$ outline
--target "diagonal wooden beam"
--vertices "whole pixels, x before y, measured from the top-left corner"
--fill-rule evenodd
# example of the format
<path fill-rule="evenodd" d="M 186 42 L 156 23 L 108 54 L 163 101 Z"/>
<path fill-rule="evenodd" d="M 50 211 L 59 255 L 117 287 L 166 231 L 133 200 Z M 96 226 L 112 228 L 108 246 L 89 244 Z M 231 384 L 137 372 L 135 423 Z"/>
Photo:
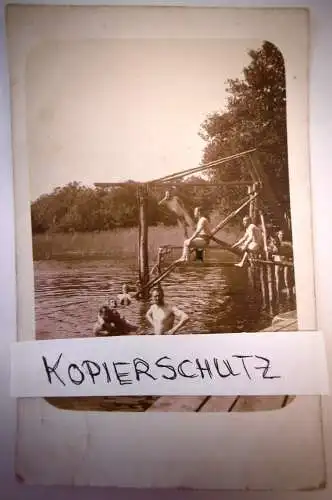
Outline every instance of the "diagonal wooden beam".
<path fill-rule="evenodd" d="M 252 180 L 248 180 L 242 181 L 223 181 L 225 182 L 220 181 L 216 183 L 193 182 L 187 183 L 174 181 L 174 182 L 170 181 L 160 182 L 153 182 L 153 186 L 162 186 L 166 188 L 169 186 L 179 186 L 194 187 L 199 186 L 204 188 L 205 187 L 232 186 L 247 186 L 252 184 Z M 95 187 L 103 188 L 114 187 L 127 187 L 128 183 L 114 182 L 99 182 L 94 184 Z M 128 184 L 131 185 L 137 185 L 139 186 L 145 184 L 140 182 L 133 184 Z"/>
<path fill-rule="evenodd" d="M 232 155 L 228 157 L 222 158 L 206 164 L 201 165 L 201 166 L 189 169 L 172 174 L 155 180 L 149 181 L 151 183 L 162 182 L 179 178 L 184 177 L 191 174 L 199 172 L 204 171 L 211 168 L 217 167 L 222 164 L 236 159 L 254 152 L 257 150 L 255 148 L 243 152 Z"/>
<path fill-rule="evenodd" d="M 258 190 L 254 195 L 250 196 L 242 205 L 233 211 L 224 219 L 213 229 L 212 228 L 211 235 L 213 236 L 223 227 L 240 212 L 259 195 Z"/>

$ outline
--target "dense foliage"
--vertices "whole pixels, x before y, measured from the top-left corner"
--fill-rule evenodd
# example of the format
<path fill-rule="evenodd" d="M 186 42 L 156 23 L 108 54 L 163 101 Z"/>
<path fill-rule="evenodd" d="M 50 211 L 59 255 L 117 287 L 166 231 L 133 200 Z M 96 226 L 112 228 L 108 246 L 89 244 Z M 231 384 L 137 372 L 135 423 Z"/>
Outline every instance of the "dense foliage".
<path fill-rule="evenodd" d="M 134 183 L 129 181 L 123 187 L 101 188 L 86 187 L 76 182 L 71 183 L 63 187 L 56 188 L 51 194 L 43 195 L 36 200 L 31 206 L 32 222 L 33 233 L 40 233 L 48 231 L 59 232 L 69 232 L 76 231 L 80 232 L 105 230 L 123 227 L 132 227 L 137 225 L 138 217 L 137 189 Z M 160 208 L 155 198 L 149 195 L 148 210 L 148 221 L 151 226 L 161 222 L 167 225 L 176 223 L 175 217 L 172 213 Z"/>
<path fill-rule="evenodd" d="M 257 149 L 256 157 L 264 171 L 283 211 L 288 213 L 290 208 L 287 149 L 286 112 L 286 94 L 285 71 L 283 56 L 275 46 L 265 41 L 260 49 L 248 51 L 252 62 L 243 70 L 243 79 L 231 79 L 227 81 L 228 85 L 227 91 L 229 95 L 226 110 L 209 115 L 201 126 L 200 135 L 207 142 L 202 161 L 205 163 L 243 151 L 253 148 Z M 232 180 L 240 180 L 248 177 L 248 164 L 243 160 L 236 160 L 211 172 L 211 180 L 219 181 Z M 221 187 L 217 189 L 216 194 L 220 204 L 227 209 L 234 207 L 234 202 L 245 194 L 244 188 Z"/>

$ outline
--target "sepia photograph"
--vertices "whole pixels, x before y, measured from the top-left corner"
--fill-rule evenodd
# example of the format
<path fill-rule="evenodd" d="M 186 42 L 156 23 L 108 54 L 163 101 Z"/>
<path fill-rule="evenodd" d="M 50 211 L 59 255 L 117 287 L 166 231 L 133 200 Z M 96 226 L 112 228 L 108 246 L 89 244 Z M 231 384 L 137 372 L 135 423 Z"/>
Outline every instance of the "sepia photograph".
<path fill-rule="evenodd" d="M 291 360 L 299 354 L 286 343 L 317 330 L 308 132 L 308 22 L 306 9 L 238 9 L 166 7 L 40 6 L 9 5 L 6 20 L 11 102 L 17 296 L 17 348 L 55 349 L 66 363 L 81 356 L 80 349 L 90 345 L 105 349 L 105 361 L 110 364 L 121 344 L 121 359 L 137 358 L 144 351 L 160 361 L 169 353 L 179 376 L 166 392 L 158 381 L 148 396 L 142 384 L 131 391 L 125 385 L 115 396 L 111 386 L 95 393 L 96 384 L 81 397 L 80 386 L 73 385 L 70 392 L 25 392 L 25 380 L 20 379 L 17 419 L 15 470 L 19 481 L 31 484 L 48 484 L 215 489 L 295 489 L 321 486 L 324 476 L 320 396 L 303 396 L 294 389 L 293 370 L 279 392 L 258 391 L 229 377 L 230 392 L 212 391 L 211 384 L 233 368 L 225 363 L 216 376 L 215 358 L 225 358 L 229 338 L 245 356 L 250 337 L 267 344 L 276 336 L 280 347 L 270 344 L 271 359 Z M 21 358 L 32 374 L 41 370 L 34 357 Z M 194 346 L 205 340 L 214 352 L 210 359 Z M 176 364 L 183 352 L 191 364 Z M 195 377 L 195 391 L 191 393 L 189 373 Z M 278 376 L 278 366 L 273 361 L 270 374 Z M 261 342 L 258 355 L 268 355 Z M 169 344 L 167 353 L 159 346 Z"/>
<path fill-rule="evenodd" d="M 35 327 L 37 340 L 78 337 L 133 335 L 169 335 L 290 330 L 297 330 L 296 304 L 287 149 L 286 84 L 284 58 L 278 47 L 266 40 L 165 39 L 64 42 L 45 41 L 30 52 L 26 64 L 26 117 L 35 293 Z M 111 411 L 220 411 L 282 408 L 291 400 L 287 396 L 268 398 L 155 398 L 149 397 L 61 398 L 48 400 L 59 408 Z"/>

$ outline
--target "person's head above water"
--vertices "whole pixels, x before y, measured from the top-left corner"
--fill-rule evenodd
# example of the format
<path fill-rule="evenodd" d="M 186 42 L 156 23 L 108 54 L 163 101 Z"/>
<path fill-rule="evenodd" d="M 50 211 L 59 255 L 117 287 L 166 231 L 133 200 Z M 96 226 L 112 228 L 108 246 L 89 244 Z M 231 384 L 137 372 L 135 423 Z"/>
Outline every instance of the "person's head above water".
<path fill-rule="evenodd" d="M 163 305 L 164 303 L 164 294 L 163 289 L 159 286 L 157 286 L 152 289 L 152 291 L 151 298 L 153 303 L 159 305 Z"/>
<path fill-rule="evenodd" d="M 111 298 L 109 301 L 109 307 L 112 309 L 116 309 L 117 307 L 117 301 L 115 299 Z"/>
<path fill-rule="evenodd" d="M 100 307 L 99 312 L 100 317 L 107 321 L 108 317 L 110 310 L 108 306 L 107 305 L 103 305 L 105 306 Z"/>
<path fill-rule="evenodd" d="M 127 284 L 123 284 L 122 288 L 122 292 L 125 294 L 127 294 L 129 290 L 129 288 Z"/>

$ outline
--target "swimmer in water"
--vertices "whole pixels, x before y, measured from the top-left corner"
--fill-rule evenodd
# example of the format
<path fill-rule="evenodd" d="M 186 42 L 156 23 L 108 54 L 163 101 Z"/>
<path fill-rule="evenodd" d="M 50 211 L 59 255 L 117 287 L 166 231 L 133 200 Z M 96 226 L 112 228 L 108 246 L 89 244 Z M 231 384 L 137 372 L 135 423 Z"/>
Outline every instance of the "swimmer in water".
<path fill-rule="evenodd" d="M 164 293 L 161 287 L 155 287 L 152 291 L 152 304 L 146 314 L 146 317 L 148 321 L 153 328 L 154 334 L 158 335 L 165 334 L 170 335 L 175 333 L 189 320 L 189 316 L 187 314 L 176 307 L 165 304 L 164 297 Z M 175 324 L 176 318 L 179 321 Z"/>
<path fill-rule="evenodd" d="M 94 336 L 107 336 L 115 334 L 116 330 L 114 322 L 112 320 L 112 316 L 110 308 L 106 304 L 99 309 L 97 319 L 93 329 Z"/>
<path fill-rule="evenodd" d="M 99 309 L 96 325 L 95 323 L 93 330 L 94 335 L 99 336 L 117 336 L 127 334 L 131 332 L 135 332 L 139 329 L 134 325 L 132 325 L 125 320 L 125 318 L 121 317 L 117 309 L 117 302 L 112 298 L 109 302 L 109 306 L 105 305 Z"/>
<path fill-rule="evenodd" d="M 128 306 L 131 304 L 132 298 L 129 292 L 129 288 L 127 284 L 124 284 L 122 287 L 122 293 L 117 296 L 120 305 L 124 306 Z"/>

